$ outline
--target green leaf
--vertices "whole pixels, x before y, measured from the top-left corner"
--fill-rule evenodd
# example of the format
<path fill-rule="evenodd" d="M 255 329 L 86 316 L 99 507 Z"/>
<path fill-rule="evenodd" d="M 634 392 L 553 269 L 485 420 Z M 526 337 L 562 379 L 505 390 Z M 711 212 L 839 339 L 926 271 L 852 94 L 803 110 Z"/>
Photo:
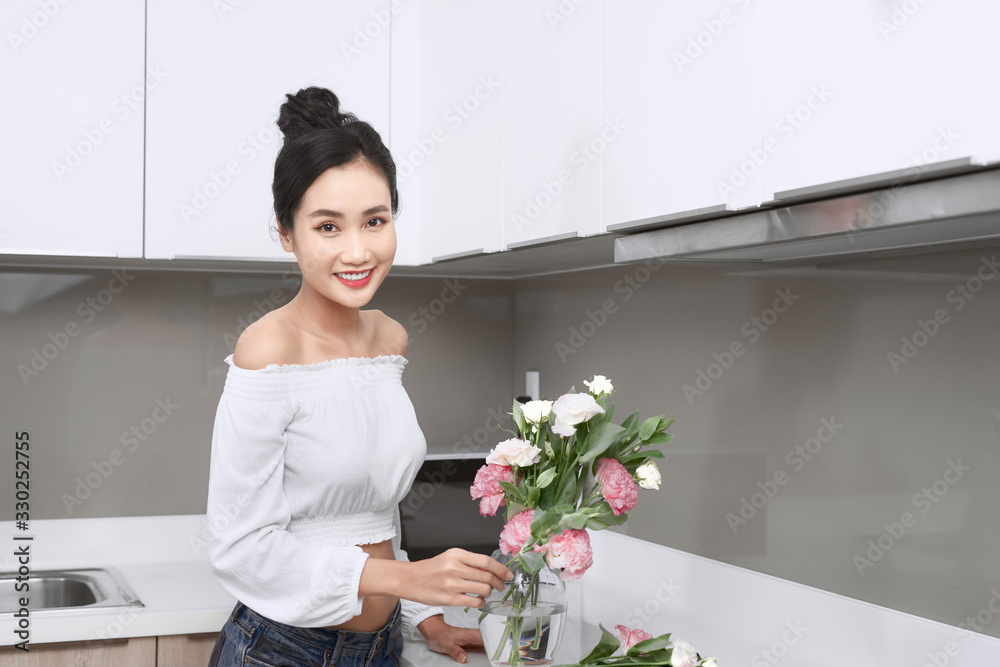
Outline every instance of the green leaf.
<path fill-rule="evenodd" d="M 640 653 L 648 653 L 667 648 L 670 643 L 670 633 L 638 642 L 631 647 L 625 655 L 632 657 L 636 656 Z"/>
<path fill-rule="evenodd" d="M 568 477 L 565 481 L 565 485 L 560 491 L 559 496 L 555 499 L 556 505 L 561 505 L 566 504 L 575 507 L 580 494 L 580 490 L 577 481 L 575 477 Z"/>
<path fill-rule="evenodd" d="M 542 472 L 538 477 L 536 481 L 536 484 L 539 489 L 543 489 L 549 486 L 555 478 L 557 471 L 555 467 L 551 467 Z"/>
<path fill-rule="evenodd" d="M 615 635 L 610 632 L 601 624 L 598 624 L 602 632 L 602 636 L 598 643 L 591 652 L 580 661 L 581 664 L 593 662 L 611 656 L 620 646 L 620 641 Z"/>
<path fill-rule="evenodd" d="M 581 463 L 586 463 L 593 460 L 602 454 L 614 443 L 618 436 L 622 431 L 622 427 L 612 423 L 606 422 L 600 424 L 590 432 L 587 438 L 584 452 L 578 461 Z"/>
<path fill-rule="evenodd" d="M 529 505 L 533 507 L 537 507 L 541 491 L 537 486 L 527 486 L 527 498 Z"/>
<path fill-rule="evenodd" d="M 514 423 L 519 432 L 519 434 L 522 438 L 527 432 L 526 422 L 524 418 L 520 403 L 516 400 L 513 401 L 512 415 Z"/>
<path fill-rule="evenodd" d="M 555 508 L 544 511 L 536 510 L 531 525 L 531 533 L 533 537 L 540 539 L 546 538 L 558 524 L 562 517 L 563 513 Z"/>
<path fill-rule="evenodd" d="M 651 417 L 644 421 L 639 431 L 639 438 L 644 441 L 647 441 L 657 429 L 659 425 L 660 417 Z"/>
<path fill-rule="evenodd" d="M 530 573 L 539 572 L 545 563 L 545 555 L 540 552 L 529 551 L 519 555 L 525 570 Z"/>
<path fill-rule="evenodd" d="M 524 505 L 527 505 L 518 488 L 512 483 L 504 481 L 499 481 L 500 486 L 509 496 L 511 498 L 519 502 Z"/>
<path fill-rule="evenodd" d="M 654 434 L 644 442 L 648 445 L 655 445 L 666 444 L 674 437 L 670 434 L 659 432 Z"/>

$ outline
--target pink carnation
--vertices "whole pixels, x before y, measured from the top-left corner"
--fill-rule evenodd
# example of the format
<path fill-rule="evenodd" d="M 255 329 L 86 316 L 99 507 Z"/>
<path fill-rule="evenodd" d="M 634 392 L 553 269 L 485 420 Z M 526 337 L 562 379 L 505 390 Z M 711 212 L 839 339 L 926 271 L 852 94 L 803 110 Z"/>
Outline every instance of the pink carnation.
<path fill-rule="evenodd" d="M 534 514 L 534 510 L 529 509 L 516 514 L 510 519 L 501 532 L 500 536 L 499 547 L 502 553 L 510 555 L 515 555 L 520 552 L 524 544 L 529 538 L 531 534 L 531 524 Z"/>
<path fill-rule="evenodd" d="M 567 529 L 560 534 L 552 537 L 543 549 L 547 552 L 547 563 L 551 569 L 561 569 L 561 578 L 565 580 L 578 578 L 593 565 L 593 555 L 589 535 L 586 530 L 579 529 Z"/>
<path fill-rule="evenodd" d="M 504 493 L 499 483 L 503 481 L 514 483 L 514 476 L 511 467 L 495 464 L 489 464 L 482 467 L 477 471 L 474 482 L 470 490 L 472 499 L 481 498 L 479 510 L 482 516 L 494 516 L 499 506 L 504 504 Z"/>
<path fill-rule="evenodd" d="M 598 461 L 596 469 L 596 480 L 600 483 L 603 496 L 610 506 L 616 517 L 634 508 L 638 498 L 638 490 L 632 475 L 617 460 L 609 458 L 603 458 Z"/>
<path fill-rule="evenodd" d="M 632 630 L 623 625 L 616 625 L 615 628 L 619 631 L 621 639 L 621 645 L 623 652 L 627 652 L 630 648 L 641 641 L 651 639 L 654 637 L 641 629 Z"/>

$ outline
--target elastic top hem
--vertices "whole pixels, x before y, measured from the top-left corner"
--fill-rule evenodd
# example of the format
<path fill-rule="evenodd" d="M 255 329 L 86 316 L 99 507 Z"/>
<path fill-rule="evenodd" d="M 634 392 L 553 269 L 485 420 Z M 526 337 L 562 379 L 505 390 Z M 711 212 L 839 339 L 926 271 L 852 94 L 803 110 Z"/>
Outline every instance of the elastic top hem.
<path fill-rule="evenodd" d="M 365 544 L 376 544 L 395 537 L 396 533 L 394 524 L 395 508 L 382 511 L 363 512 L 347 515 L 311 517 L 290 520 L 287 530 L 305 543 L 333 546 L 355 546 Z"/>

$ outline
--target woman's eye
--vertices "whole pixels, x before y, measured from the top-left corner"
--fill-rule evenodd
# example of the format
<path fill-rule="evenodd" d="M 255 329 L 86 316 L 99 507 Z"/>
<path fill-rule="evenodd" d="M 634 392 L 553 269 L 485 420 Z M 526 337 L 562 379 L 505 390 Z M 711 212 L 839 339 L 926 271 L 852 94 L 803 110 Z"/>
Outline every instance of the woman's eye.
<path fill-rule="evenodd" d="M 336 228 L 333 223 L 324 223 L 316 228 L 322 231 L 329 232 L 333 232 Z"/>
<path fill-rule="evenodd" d="M 387 224 L 388 221 L 383 218 L 377 217 L 370 220 L 369 219 L 369 223 L 370 225 L 373 221 L 377 224 L 373 226 L 379 226 L 379 224 L 383 224 L 381 225 Z"/>

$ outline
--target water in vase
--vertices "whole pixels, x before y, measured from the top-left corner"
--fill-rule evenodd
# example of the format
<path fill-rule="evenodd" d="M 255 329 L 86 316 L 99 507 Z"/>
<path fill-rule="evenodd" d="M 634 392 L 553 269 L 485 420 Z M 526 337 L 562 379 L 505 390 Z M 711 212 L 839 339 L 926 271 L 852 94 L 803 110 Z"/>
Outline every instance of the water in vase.
<path fill-rule="evenodd" d="M 560 604 L 539 604 L 521 611 L 520 630 L 517 641 L 520 663 L 516 657 L 511 661 L 512 649 L 512 635 L 507 630 L 509 624 L 513 629 L 518 623 L 513 617 L 514 613 L 510 601 L 502 604 L 489 603 L 481 610 L 487 613 L 480 625 L 487 656 L 495 666 L 519 665 L 532 666 L 551 665 L 553 658 L 553 654 L 559 643 L 566 619 L 566 607 Z M 497 647 L 502 640 L 504 644 L 498 655 Z M 497 654 L 499 659 L 492 659 Z"/>

